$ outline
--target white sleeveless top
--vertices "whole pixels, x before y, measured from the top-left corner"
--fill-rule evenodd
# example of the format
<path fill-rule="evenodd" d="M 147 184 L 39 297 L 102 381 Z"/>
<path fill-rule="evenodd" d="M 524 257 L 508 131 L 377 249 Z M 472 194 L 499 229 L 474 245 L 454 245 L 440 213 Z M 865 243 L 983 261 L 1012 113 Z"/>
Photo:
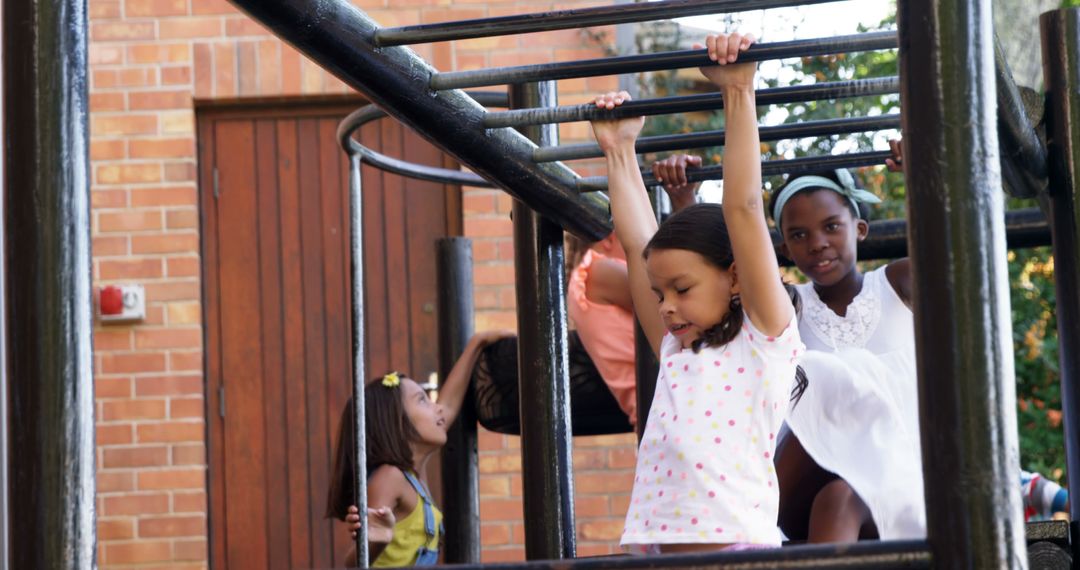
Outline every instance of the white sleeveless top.
<path fill-rule="evenodd" d="M 739 335 L 723 347 L 704 347 L 697 353 L 680 347 L 678 340 L 668 333 L 661 342 L 660 371 L 648 420 L 639 449 L 631 500 L 621 544 L 632 551 L 660 544 L 704 543 L 709 544 L 740 543 L 780 545 L 780 536 L 776 525 L 778 509 L 778 485 L 773 462 L 776 438 L 788 408 L 797 359 L 804 349 L 794 316 L 780 336 L 772 337 L 759 332 L 747 319 Z"/>
<path fill-rule="evenodd" d="M 913 315 L 894 290 L 882 267 L 864 275 L 863 286 L 842 317 L 833 312 L 818 296 L 811 283 L 796 286 L 804 305 L 799 320 L 801 337 L 809 349 L 800 362 L 808 378 L 808 389 L 789 415 L 788 424 L 808 452 L 820 466 L 844 478 L 869 507 L 882 539 L 925 538 L 925 515 L 918 416 Z"/>

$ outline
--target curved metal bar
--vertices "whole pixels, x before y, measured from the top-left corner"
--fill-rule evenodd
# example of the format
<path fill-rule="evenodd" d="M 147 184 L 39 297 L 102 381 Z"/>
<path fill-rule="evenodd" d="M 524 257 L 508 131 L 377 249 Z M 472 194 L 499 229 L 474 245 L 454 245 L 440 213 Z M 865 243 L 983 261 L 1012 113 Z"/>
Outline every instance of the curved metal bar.
<path fill-rule="evenodd" d="M 432 74 L 430 85 L 431 89 L 442 90 L 546 80 L 597 76 L 715 65 L 704 49 L 698 49 L 563 62 Z M 852 35 L 752 45 L 740 58 L 740 62 L 759 61 L 849 52 L 894 49 L 898 46 L 896 32 L 885 31 Z"/>
<path fill-rule="evenodd" d="M 357 155 L 363 162 L 385 171 L 416 179 L 445 184 L 490 188 L 496 188 L 495 184 L 472 172 L 422 165 L 387 156 L 363 145 L 352 136 L 366 123 L 389 116 L 376 104 L 369 104 L 354 111 L 339 123 L 336 136 L 343 150 L 350 155 Z M 492 92 L 467 92 L 479 104 L 486 106 L 507 106 L 508 100 L 506 93 Z"/>
<path fill-rule="evenodd" d="M 718 92 L 698 95 L 670 97 L 629 101 L 612 110 L 600 109 L 589 103 L 551 108 L 522 109 L 487 113 L 484 118 L 484 125 L 489 128 L 516 127 L 539 124 L 616 119 L 630 117 L 717 110 L 723 108 L 723 98 Z M 759 106 L 791 103 L 815 100 L 848 98 L 899 93 L 899 80 L 895 77 L 885 77 L 763 89 L 756 92 L 756 101 Z"/>
<path fill-rule="evenodd" d="M 759 128 L 761 141 L 769 141 L 861 132 L 876 131 L 900 128 L 900 118 L 898 114 L 892 115 L 811 121 Z M 638 139 L 635 150 L 639 153 L 656 152 L 723 145 L 725 141 L 725 130 L 715 130 L 688 134 L 652 136 Z M 594 158 L 604 156 L 599 146 L 594 143 L 582 143 L 550 147 L 538 147 L 533 153 L 535 162 L 547 162 Z"/>
<path fill-rule="evenodd" d="M 999 145 L 1004 185 L 1015 198 L 1033 198 L 1046 187 L 1048 174 L 1048 155 L 1046 146 L 1039 137 L 1027 114 L 1025 106 L 1000 45 L 994 38 Z"/>
<path fill-rule="evenodd" d="M 889 151 L 876 151 L 872 152 L 838 155 L 816 156 L 786 160 L 766 161 L 762 163 L 762 175 L 767 176 L 785 174 L 797 174 L 821 170 L 879 165 L 885 164 L 885 160 L 893 155 Z M 700 182 L 708 180 L 719 180 L 723 178 L 723 166 L 712 166 L 703 168 L 686 170 L 688 182 Z M 578 179 L 578 189 L 582 192 L 607 191 L 607 177 L 598 176 Z M 646 187 L 659 184 L 650 172 L 643 170 L 642 174 Z"/>
<path fill-rule="evenodd" d="M 838 0 L 667 0 L 626 5 L 573 9 L 536 13 L 380 29 L 375 34 L 376 45 L 391 46 L 456 40 L 609 25 L 694 16 L 826 3 Z"/>

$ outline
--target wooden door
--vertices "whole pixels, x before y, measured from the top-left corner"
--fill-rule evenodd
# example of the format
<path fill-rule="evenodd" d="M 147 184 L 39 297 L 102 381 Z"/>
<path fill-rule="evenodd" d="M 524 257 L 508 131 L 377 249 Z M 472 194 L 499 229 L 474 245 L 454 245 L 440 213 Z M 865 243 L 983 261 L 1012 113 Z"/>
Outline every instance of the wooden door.
<path fill-rule="evenodd" d="M 340 566 L 349 541 L 342 524 L 323 518 L 338 420 L 350 392 L 350 317 L 348 163 L 334 136 L 339 121 L 361 103 L 338 103 L 279 105 L 259 109 L 215 108 L 198 110 L 206 346 L 211 564 L 216 568 L 299 568 Z M 422 378 L 437 369 L 435 313 L 435 239 L 461 231 L 458 189 L 409 180 L 365 167 L 363 173 L 367 354 L 368 376 L 397 368 Z M 449 161 L 434 148 L 390 119 L 363 128 L 363 144 L 423 164 L 446 166 Z"/>

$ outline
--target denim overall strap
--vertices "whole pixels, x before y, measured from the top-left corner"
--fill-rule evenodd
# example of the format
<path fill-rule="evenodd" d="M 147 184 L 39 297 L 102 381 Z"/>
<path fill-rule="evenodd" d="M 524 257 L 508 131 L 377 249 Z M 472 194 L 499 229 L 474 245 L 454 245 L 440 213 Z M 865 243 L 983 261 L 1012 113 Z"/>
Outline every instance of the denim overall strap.
<path fill-rule="evenodd" d="M 431 498 L 427 490 L 414 474 L 410 472 L 404 472 L 407 480 L 417 493 L 422 503 L 424 518 L 425 533 L 429 540 L 436 537 L 435 520 Z M 418 548 L 417 557 L 415 564 L 419 566 L 434 565 L 438 563 L 438 548 L 429 549 L 426 544 Z M 440 531 L 442 531 L 442 526 L 440 525 Z"/>

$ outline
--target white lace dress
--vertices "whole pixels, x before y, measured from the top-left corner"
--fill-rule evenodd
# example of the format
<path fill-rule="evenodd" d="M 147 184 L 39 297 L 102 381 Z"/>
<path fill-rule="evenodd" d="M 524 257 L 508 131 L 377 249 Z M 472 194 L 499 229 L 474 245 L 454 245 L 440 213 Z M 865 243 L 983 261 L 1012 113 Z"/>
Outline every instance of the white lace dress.
<path fill-rule="evenodd" d="M 801 337 L 808 349 L 800 361 L 809 381 L 808 388 L 786 421 L 809 454 L 822 467 L 844 478 L 869 507 L 882 539 L 925 538 L 926 530 L 918 418 L 913 321 L 911 310 L 900 300 L 887 278 L 884 267 L 864 275 L 863 287 L 842 318 L 826 306 L 809 283 L 797 287 L 803 303 L 799 324 Z"/>

